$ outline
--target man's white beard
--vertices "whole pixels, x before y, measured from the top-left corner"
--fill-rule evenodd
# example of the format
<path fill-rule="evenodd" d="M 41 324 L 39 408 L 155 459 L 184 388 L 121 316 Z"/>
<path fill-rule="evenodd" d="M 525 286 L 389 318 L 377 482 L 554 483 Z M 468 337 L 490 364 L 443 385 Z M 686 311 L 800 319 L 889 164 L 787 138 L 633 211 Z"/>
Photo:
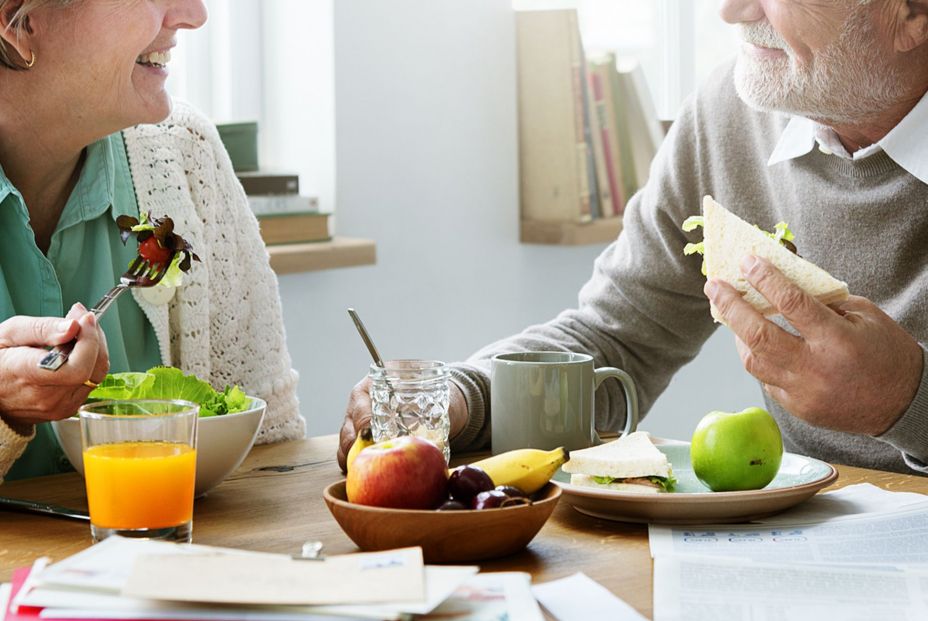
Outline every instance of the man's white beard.
<path fill-rule="evenodd" d="M 872 50 L 877 34 L 870 18 L 863 7 L 851 16 L 838 38 L 814 57 L 810 66 L 801 66 L 784 39 L 766 22 L 742 25 L 742 38 L 759 46 L 783 49 L 787 54 L 769 58 L 757 57 L 743 50 L 738 56 L 734 76 L 736 89 L 740 98 L 750 106 L 763 111 L 779 111 L 827 122 L 838 123 L 859 122 L 876 116 L 902 98 L 906 92 L 898 69 L 885 61 L 880 51 Z"/>

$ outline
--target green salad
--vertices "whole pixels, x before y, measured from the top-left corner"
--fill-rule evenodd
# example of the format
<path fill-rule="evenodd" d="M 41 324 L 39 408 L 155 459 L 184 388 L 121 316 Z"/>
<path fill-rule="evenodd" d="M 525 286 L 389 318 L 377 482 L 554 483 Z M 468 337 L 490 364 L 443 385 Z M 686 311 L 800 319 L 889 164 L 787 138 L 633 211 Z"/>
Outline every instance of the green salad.
<path fill-rule="evenodd" d="M 213 416 L 246 411 L 252 402 L 238 386 L 227 386 L 223 391 L 217 391 L 207 382 L 191 374 L 186 376 L 179 368 L 159 366 L 144 372 L 132 372 L 109 374 L 103 380 L 88 396 L 88 401 L 140 399 L 183 400 L 195 403 L 200 406 L 199 417 Z"/>

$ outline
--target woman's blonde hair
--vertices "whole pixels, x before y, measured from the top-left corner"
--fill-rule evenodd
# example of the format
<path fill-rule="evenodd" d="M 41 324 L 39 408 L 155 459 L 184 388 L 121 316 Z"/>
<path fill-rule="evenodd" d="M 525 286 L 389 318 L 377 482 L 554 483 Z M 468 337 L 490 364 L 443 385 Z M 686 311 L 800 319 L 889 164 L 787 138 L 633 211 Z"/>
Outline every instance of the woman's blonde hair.
<path fill-rule="evenodd" d="M 20 7 L 14 11 L 6 30 L 19 37 L 26 25 L 29 14 L 37 9 L 50 4 L 58 4 L 63 6 L 69 4 L 75 0 L 22 0 Z M 30 61 L 30 59 L 21 59 L 18 53 L 0 37 L 0 65 L 13 69 L 20 70 L 24 69 L 22 60 Z M 7 12 L 9 6 L 15 0 L 0 0 L 0 14 Z"/>

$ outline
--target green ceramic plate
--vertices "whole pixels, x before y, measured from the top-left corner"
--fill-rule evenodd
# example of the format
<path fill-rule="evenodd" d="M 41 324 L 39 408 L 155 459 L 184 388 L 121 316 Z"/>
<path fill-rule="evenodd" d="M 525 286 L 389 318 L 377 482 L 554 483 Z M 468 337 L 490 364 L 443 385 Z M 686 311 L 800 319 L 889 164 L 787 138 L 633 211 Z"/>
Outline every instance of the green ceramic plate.
<path fill-rule="evenodd" d="M 837 472 L 831 465 L 816 459 L 790 453 L 784 453 L 780 469 L 774 480 L 766 487 L 760 490 L 729 492 L 712 492 L 697 479 L 691 467 L 688 443 L 675 443 L 660 444 L 661 440 L 655 439 L 659 449 L 667 455 L 678 483 L 674 493 L 640 494 L 570 485 L 570 474 L 559 471 L 553 480 L 563 488 L 563 500 L 582 513 L 610 520 L 675 524 L 686 523 L 720 523 L 743 522 L 778 513 L 811 497 L 819 490 L 833 483 L 837 478 Z"/>

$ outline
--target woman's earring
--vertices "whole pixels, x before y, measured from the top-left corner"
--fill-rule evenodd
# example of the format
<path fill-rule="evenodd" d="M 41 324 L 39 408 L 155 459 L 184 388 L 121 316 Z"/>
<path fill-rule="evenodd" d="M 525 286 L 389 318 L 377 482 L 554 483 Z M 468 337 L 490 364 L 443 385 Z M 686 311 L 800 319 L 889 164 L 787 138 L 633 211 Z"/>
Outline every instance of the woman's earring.
<path fill-rule="evenodd" d="M 35 50 L 32 50 L 31 55 L 31 60 L 26 63 L 25 68 L 29 69 L 33 67 L 36 61 L 36 55 L 34 51 Z"/>

